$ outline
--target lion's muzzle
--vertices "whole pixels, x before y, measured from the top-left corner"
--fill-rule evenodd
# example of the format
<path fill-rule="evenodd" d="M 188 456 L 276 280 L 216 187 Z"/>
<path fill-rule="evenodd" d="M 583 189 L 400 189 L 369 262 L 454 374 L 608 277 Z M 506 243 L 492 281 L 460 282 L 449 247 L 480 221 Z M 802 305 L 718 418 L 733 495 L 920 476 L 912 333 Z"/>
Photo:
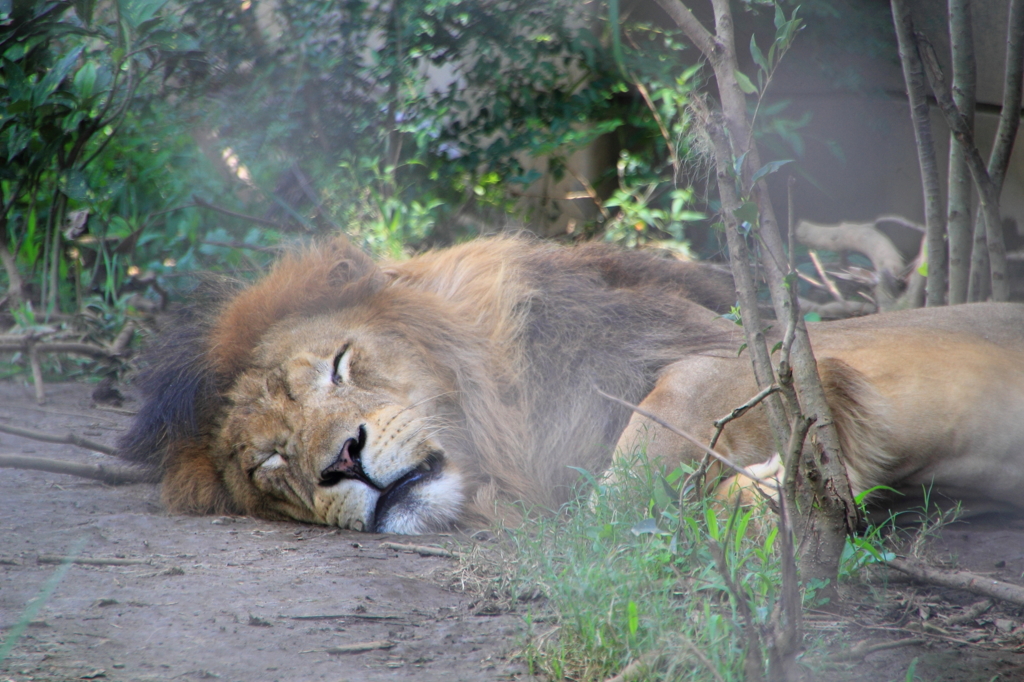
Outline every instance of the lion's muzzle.
<path fill-rule="evenodd" d="M 345 479 L 356 479 L 378 490 L 379 486 L 373 483 L 365 473 L 363 469 L 361 456 L 367 440 L 367 432 L 364 425 L 360 425 L 355 438 L 348 438 L 344 443 L 335 460 L 320 472 L 320 479 L 318 483 L 321 487 L 330 487 Z"/>

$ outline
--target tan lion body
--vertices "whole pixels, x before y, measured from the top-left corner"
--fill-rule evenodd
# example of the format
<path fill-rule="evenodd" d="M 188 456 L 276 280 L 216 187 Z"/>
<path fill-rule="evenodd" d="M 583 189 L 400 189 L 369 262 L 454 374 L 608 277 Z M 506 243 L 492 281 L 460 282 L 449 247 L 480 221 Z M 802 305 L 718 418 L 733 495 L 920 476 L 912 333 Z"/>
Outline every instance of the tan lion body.
<path fill-rule="evenodd" d="M 918 504 L 925 489 L 937 500 L 962 502 L 969 513 L 1024 507 L 1024 306 L 980 304 L 964 307 L 932 308 L 810 325 L 811 341 L 841 436 L 854 494 L 882 485 L 899 490 L 901 506 Z M 689 357 L 669 366 L 642 407 L 695 436 L 710 441 L 714 422 L 757 394 L 748 358 L 722 354 Z M 742 467 L 764 462 L 776 454 L 763 405 L 726 426 L 717 449 Z M 631 452 L 640 440 L 646 445 L 648 457 L 669 466 L 700 459 L 704 454 L 688 442 L 636 414 L 620 439 L 618 451 Z"/>
<path fill-rule="evenodd" d="M 703 306 L 728 308 L 735 295 L 727 281 L 711 268 L 595 245 L 566 248 L 522 238 L 481 240 L 381 267 L 342 239 L 284 258 L 262 281 L 200 300 L 150 354 L 151 367 L 138 381 L 146 400 L 121 446 L 124 457 L 159 468 L 169 509 L 189 513 L 241 513 L 386 532 L 416 533 L 490 521 L 520 502 L 528 508 L 553 509 L 566 499 L 580 467 L 596 473 L 608 467 L 616 441 L 631 442 L 640 423 L 624 408 L 599 396 L 595 388 L 646 406 L 702 436 L 721 415 L 753 395 L 748 360 L 735 358 L 741 330 Z M 915 485 L 933 478 L 954 496 L 1024 507 L 1024 407 L 1023 346 L 1024 306 L 988 305 L 893 314 L 817 327 L 814 336 L 845 440 L 853 478 L 859 489 L 879 483 Z M 755 415 L 729 427 L 724 445 L 743 465 L 769 458 L 772 448 L 763 421 Z M 662 433 L 649 431 L 651 451 L 669 465 L 695 456 Z"/>

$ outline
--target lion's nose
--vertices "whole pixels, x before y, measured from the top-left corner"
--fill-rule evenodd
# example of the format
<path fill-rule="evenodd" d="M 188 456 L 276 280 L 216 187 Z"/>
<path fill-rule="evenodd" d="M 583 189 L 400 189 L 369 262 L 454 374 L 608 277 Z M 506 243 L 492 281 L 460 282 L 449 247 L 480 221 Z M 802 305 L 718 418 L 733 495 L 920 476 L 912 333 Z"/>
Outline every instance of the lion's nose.
<path fill-rule="evenodd" d="M 320 486 L 331 486 L 346 478 L 355 478 L 372 485 L 363 471 L 361 461 L 361 453 L 365 445 L 367 437 L 365 425 L 360 425 L 355 438 L 348 438 L 343 444 L 335 460 L 320 472 Z"/>

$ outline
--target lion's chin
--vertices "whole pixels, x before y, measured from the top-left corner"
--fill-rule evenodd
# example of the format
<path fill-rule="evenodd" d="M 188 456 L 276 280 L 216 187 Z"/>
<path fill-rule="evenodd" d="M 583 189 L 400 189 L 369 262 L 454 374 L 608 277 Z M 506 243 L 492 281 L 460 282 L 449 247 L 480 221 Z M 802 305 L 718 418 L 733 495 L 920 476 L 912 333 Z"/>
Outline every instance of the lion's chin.
<path fill-rule="evenodd" d="M 379 499 L 375 513 L 376 522 L 374 531 L 382 533 L 411 534 L 421 534 L 439 532 L 450 529 L 460 516 L 464 498 L 462 481 L 458 475 L 447 473 L 420 481 L 411 481 L 408 486 L 396 491 L 389 491 Z"/>

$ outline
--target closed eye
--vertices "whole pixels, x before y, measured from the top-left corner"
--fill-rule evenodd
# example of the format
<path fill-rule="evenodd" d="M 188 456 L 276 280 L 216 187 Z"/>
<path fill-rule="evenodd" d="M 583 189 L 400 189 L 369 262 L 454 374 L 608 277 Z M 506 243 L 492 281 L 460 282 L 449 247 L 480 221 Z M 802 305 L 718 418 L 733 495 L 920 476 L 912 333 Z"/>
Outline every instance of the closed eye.
<path fill-rule="evenodd" d="M 336 384 L 348 383 L 350 379 L 351 344 L 346 344 L 336 355 L 333 361 L 332 382 Z"/>
<path fill-rule="evenodd" d="M 276 453 L 260 464 L 260 468 L 267 469 L 275 469 L 288 465 L 285 459 L 280 453 Z"/>
<path fill-rule="evenodd" d="M 287 466 L 287 459 L 279 453 L 274 452 L 271 456 L 260 462 L 246 469 L 246 472 L 250 479 L 254 477 L 257 472 L 273 470 Z"/>

